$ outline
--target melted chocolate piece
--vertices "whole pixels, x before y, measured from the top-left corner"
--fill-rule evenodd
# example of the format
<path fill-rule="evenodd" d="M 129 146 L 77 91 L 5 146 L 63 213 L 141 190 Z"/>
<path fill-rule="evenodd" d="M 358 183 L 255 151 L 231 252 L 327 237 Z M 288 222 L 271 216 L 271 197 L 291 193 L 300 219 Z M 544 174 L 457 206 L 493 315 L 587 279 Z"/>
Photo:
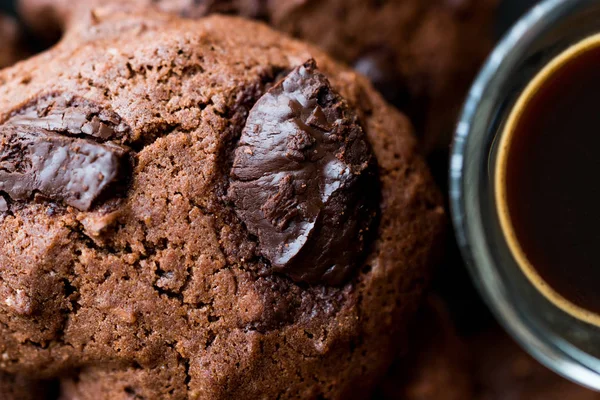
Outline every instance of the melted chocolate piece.
<path fill-rule="evenodd" d="M 26 200 L 38 193 L 50 199 L 60 201 L 82 210 L 89 210 L 93 203 L 110 184 L 117 180 L 126 162 L 127 148 L 107 141 L 127 142 L 130 130 L 117 114 L 85 99 L 62 94 L 43 97 L 14 112 L 6 122 L 0 126 L 0 189 L 14 200 Z"/>
<path fill-rule="evenodd" d="M 325 76 L 318 71 L 313 59 L 296 68 L 260 98 L 250 112 L 234 158 L 229 195 L 235 205 L 237 214 L 250 232 L 258 237 L 260 251 L 271 263 L 272 269 L 285 273 L 295 280 L 312 283 L 341 284 L 362 260 L 378 216 L 379 186 L 374 157 L 356 115 L 342 98 L 334 92 Z"/>
<path fill-rule="evenodd" d="M 126 154 L 126 150 L 118 145 L 110 144 L 102 144 L 86 139 L 71 138 L 38 128 L 7 124 L 0 128 L 0 191 L 6 192 L 12 199 L 19 200 L 29 199 L 36 191 L 51 199 L 63 201 L 67 204 L 82 210 L 88 210 L 93 202 L 108 185 L 116 179 Z"/>
<path fill-rule="evenodd" d="M 40 99 L 13 114 L 9 120 L 12 125 L 24 126 L 42 129 L 67 135 L 87 135 L 103 141 L 108 140 L 117 140 L 122 142 L 126 140 L 130 129 L 115 112 L 105 109 L 85 99 L 66 95 L 55 95 Z"/>

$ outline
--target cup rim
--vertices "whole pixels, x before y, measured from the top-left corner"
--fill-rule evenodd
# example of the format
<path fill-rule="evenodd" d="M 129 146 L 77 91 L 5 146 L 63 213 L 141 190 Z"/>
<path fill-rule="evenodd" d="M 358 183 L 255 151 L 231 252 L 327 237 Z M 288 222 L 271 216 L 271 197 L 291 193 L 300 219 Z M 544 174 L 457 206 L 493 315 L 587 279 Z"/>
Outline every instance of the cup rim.
<path fill-rule="evenodd" d="M 545 0 L 535 6 L 517 21 L 495 48 L 480 71 L 470 90 L 458 121 L 450 154 L 449 179 L 449 200 L 451 217 L 458 244 L 472 279 L 480 294 L 501 325 L 524 349 L 545 366 L 568 379 L 591 389 L 600 391 L 600 373 L 582 364 L 580 360 L 589 356 L 559 338 L 541 334 L 525 321 L 514 304 L 507 300 L 507 295 L 495 270 L 486 262 L 475 259 L 483 257 L 478 251 L 483 249 L 480 242 L 479 249 L 470 231 L 474 229 L 483 235 L 483 230 L 478 222 L 479 216 L 474 212 L 468 212 L 466 207 L 463 174 L 467 162 L 466 155 L 467 144 L 478 110 L 489 86 L 499 68 L 517 46 L 524 36 L 536 31 L 550 23 L 549 14 L 561 13 L 561 9 L 573 4 L 574 0 Z"/>

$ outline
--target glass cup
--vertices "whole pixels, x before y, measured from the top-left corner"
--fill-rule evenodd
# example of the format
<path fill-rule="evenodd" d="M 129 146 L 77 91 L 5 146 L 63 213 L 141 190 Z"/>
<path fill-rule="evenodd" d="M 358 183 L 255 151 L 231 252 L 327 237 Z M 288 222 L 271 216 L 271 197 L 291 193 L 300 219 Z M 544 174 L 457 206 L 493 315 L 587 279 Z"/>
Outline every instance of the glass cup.
<path fill-rule="evenodd" d="M 567 49 L 587 37 L 600 33 L 600 0 L 546 0 L 535 7 L 513 27 L 492 53 L 472 87 L 457 127 L 451 156 L 450 171 L 450 198 L 452 215 L 458 242 L 475 283 L 483 297 L 502 325 L 525 349 L 546 366 L 567 378 L 595 390 L 600 390 L 600 328 L 582 321 L 565 312 L 541 294 L 527 278 L 512 254 L 500 225 L 500 220 L 495 201 L 495 178 L 499 140 L 512 108 L 527 85 L 550 61 Z"/>

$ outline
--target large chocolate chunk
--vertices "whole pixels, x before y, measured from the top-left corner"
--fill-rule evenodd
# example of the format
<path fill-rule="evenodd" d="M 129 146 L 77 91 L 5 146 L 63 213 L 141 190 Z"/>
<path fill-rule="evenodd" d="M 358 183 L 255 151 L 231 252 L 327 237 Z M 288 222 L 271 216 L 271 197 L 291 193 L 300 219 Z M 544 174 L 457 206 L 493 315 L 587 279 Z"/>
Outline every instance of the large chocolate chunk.
<path fill-rule="evenodd" d="M 13 125 L 41 128 L 42 129 L 67 135 L 87 135 L 103 141 L 110 140 L 125 142 L 130 131 L 128 127 L 115 112 L 106 109 L 85 99 L 67 94 L 57 94 L 44 97 L 35 101 L 14 113 L 8 121 Z"/>
<path fill-rule="evenodd" d="M 380 192 L 374 157 L 356 115 L 342 98 L 334 92 L 325 76 L 318 71 L 313 59 L 293 70 L 262 97 L 250 112 L 234 158 L 229 195 L 235 205 L 237 214 L 251 233 L 258 237 L 260 253 L 269 260 L 274 270 L 285 273 L 295 280 L 313 283 L 341 284 L 363 259 L 370 234 L 375 230 Z"/>
<path fill-rule="evenodd" d="M 108 109 L 83 98 L 59 93 L 41 97 L 15 111 L 0 127 L 0 191 L 4 192 L 14 200 L 24 200 L 39 192 L 50 199 L 60 201 L 82 210 L 88 210 L 92 204 L 109 185 L 118 179 L 125 163 L 127 148 L 110 142 L 127 142 L 130 137 L 130 129 L 117 114 Z"/>
<path fill-rule="evenodd" d="M 90 140 L 64 136 L 33 126 L 15 125 L 7 123 L 0 127 L 0 191 L 6 192 L 12 199 L 21 200 L 30 198 L 34 193 L 38 192 L 51 199 L 63 201 L 67 204 L 82 210 L 88 210 L 94 201 L 108 185 L 116 179 L 126 155 L 126 150 L 122 147 L 111 143 L 103 144 Z"/>

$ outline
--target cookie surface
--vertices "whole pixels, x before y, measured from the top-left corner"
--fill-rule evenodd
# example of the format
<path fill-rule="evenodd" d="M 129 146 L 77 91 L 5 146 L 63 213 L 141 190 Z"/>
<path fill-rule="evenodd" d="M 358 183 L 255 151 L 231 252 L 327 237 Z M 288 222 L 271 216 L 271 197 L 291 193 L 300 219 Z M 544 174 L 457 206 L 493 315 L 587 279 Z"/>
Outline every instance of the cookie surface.
<path fill-rule="evenodd" d="M 0 349 L 7 354 L 2 370 L 46 378 L 63 378 L 64 397 L 81 399 L 160 398 L 362 398 L 368 393 L 390 362 L 422 293 L 444 220 L 440 197 L 419 154 L 407 119 L 387 105 L 364 78 L 334 63 L 316 49 L 283 36 L 262 25 L 230 17 L 212 17 L 195 21 L 146 12 L 139 14 L 110 6 L 96 8 L 67 32 L 60 45 L 0 74 L 0 144 L 4 155 L 1 168 L 0 271 Z M 278 120 L 289 121 L 290 132 L 266 154 L 283 157 L 269 168 L 280 166 L 263 211 L 270 225 L 252 225 L 248 212 L 258 215 L 253 199 L 261 190 L 235 195 L 234 182 L 249 182 L 245 174 L 262 165 L 252 158 L 260 149 L 244 146 L 262 135 L 261 126 L 279 127 Z M 275 238 L 270 230 L 298 236 L 295 226 L 308 224 L 318 230 L 305 241 L 290 241 L 301 250 L 289 261 L 281 262 L 281 252 L 264 237 Z M 344 246 L 350 257 L 337 269 L 310 257 L 327 253 L 328 245 Z M 331 281 L 325 278 L 328 271 L 344 271 Z M 341 239 L 327 232 L 342 232 L 341 220 L 347 229 Z M 311 205 L 323 206 L 324 215 Z M 16 173 L 28 178 L 18 182 Z"/>
<path fill-rule="evenodd" d="M 422 146 L 427 153 L 437 150 L 447 151 L 458 113 L 472 79 L 492 45 L 492 22 L 497 0 L 401 0 L 379 1 L 349 0 L 278 0 L 268 1 L 246 0 L 208 0 L 204 1 L 182 0 L 126 0 L 115 3 L 135 5 L 143 9 L 154 7 L 189 18 L 198 18 L 213 13 L 235 14 L 264 21 L 277 29 L 304 40 L 316 44 L 333 56 L 368 76 L 389 102 L 408 114 L 422 137 Z M 71 18 L 74 4 L 67 0 L 20 0 L 20 7 L 25 18 L 30 24 L 48 36 L 55 37 L 72 21 L 76 23 L 77 17 Z M 84 7 L 107 2 L 96 0 L 85 0 L 77 4 Z"/>

